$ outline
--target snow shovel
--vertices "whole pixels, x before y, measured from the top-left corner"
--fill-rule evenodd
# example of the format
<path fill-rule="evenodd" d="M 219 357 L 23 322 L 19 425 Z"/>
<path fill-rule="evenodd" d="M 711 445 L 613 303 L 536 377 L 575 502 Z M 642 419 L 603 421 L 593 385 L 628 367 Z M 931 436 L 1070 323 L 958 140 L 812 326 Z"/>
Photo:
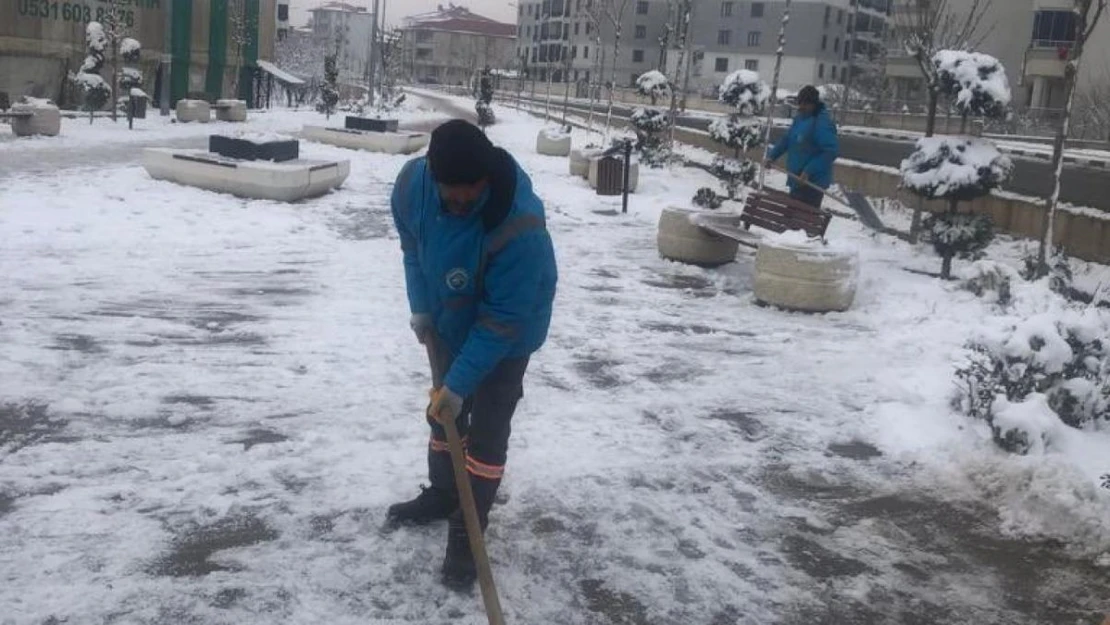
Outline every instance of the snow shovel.
<path fill-rule="evenodd" d="M 505 624 L 488 556 L 465 461 L 465 455 L 458 430 L 454 420 L 439 421 L 445 430 L 461 507 L 472 554 L 476 565 L 482 597 L 489 625 L 501 625 Z M 431 331 L 425 335 L 425 343 L 433 375 L 433 389 L 439 389 L 442 384 L 443 373 L 440 368 L 437 350 L 438 337 Z"/>
<path fill-rule="evenodd" d="M 800 177 L 773 163 L 768 163 L 769 167 L 786 174 L 790 178 L 835 200 L 852 208 L 856 213 L 864 225 L 872 229 L 884 232 L 887 230 L 867 199 L 862 193 L 850 191 L 842 188 L 845 196 L 840 196 L 818 186 Z"/>

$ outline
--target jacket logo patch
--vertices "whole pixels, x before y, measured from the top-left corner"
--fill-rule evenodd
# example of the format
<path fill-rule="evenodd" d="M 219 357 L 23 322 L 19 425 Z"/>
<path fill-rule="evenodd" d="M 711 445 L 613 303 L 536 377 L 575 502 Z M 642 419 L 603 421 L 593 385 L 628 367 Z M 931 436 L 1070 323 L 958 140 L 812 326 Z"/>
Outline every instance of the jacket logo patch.
<path fill-rule="evenodd" d="M 449 271 L 446 275 L 446 283 L 449 288 L 454 291 L 460 291 L 466 288 L 470 281 L 469 273 L 464 268 L 456 268 Z"/>

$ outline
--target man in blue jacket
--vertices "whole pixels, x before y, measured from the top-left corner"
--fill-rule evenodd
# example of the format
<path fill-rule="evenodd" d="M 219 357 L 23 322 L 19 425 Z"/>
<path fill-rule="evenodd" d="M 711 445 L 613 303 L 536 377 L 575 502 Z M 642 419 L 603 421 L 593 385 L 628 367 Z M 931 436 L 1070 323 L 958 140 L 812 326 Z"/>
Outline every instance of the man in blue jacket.
<path fill-rule="evenodd" d="M 822 192 L 801 182 L 802 180 L 825 190 L 833 183 L 833 164 L 839 153 L 837 130 L 817 89 L 812 86 L 805 86 L 797 96 L 798 111 L 789 130 L 768 152 L 768 158 L 771 163 L 787 153 L 787 171 L 794 175 L 788 178 L 790 195 L 815 207 L 820 207 L 824 196 Z"/>
<path fill-rule="evenodd" d="M 400 237 L 412 328 L 421 343 L 431 342 L 438 362 L 432 363 L 433 371 L 443 373 L 443 384 L 435 390 L 428 410 L 431 435 L 428 452 L 429 485 L 413 500 L 390 506 L 387 515 L 391 526 L 449 520 L 448 543 L 442 570 L 444 584 L 465 589 L 474 583 L 476 572 L 458 500 L 445 433 L 437 419 L 455 419 L 467 450 L 466 464 L 483 530 L 504 471 L 511 419 L 523 391 L 522 382 L 531 354 L 540 348 L 547 336 L 558 274 L 551 239 L 546 229 L 544 208 L 525 173 L 507 152 L 494 146 L 475 125 L 455 119 L 434 130 L 427 155 L 408 162 L 399 174 L 392 195 L 392 214 Z"/>

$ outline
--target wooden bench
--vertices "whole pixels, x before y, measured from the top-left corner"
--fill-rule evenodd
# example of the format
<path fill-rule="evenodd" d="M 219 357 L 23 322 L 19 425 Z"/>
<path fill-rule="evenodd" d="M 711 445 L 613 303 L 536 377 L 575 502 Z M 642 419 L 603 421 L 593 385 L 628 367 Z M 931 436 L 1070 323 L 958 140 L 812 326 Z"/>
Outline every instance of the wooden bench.
<path fill-rule="evenodd" d="M 761 191 L 752 190 L 748 195 L 740 219 L 742 228 L 736 227 L 722 218 L 709 214 L 698 214 L 690 219 L 695 225 L 717 235 L 728 238 L 748 247 L 758 248 L 761 240 L 759 235 L 749 232 L 750 227 L 754 225 L 771 232 L 780 233 L 790 230 L 804 230 L 809 237 L 824 237 L 833 214 L 823 209 L 818 209 L 795 199 L 784 192 L 765 188 Z"/>
<path fill-rule="evenodd" d="M 748 194 L 740 220 L 746 231 L 753 225 L 777 233 L 781 233 L 790 230 L 804 230 L 809 237 L 824 237 L 832 217 L 831 213 L 800 201 L 781 191 L 765 188 L 761 191 L 754 190 Z"/>

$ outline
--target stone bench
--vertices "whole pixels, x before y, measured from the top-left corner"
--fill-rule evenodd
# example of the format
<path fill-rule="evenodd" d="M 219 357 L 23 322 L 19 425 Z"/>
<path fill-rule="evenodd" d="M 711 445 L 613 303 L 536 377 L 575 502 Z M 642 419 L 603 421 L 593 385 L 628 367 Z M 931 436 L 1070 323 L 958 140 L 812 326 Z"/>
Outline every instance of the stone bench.
<path fill-rule="evenodd" d="M 182 99 L 177 102 L 175 109 L 176 118 L 178 122 L 194 122 L 207 123 L 211 121 L 211 108 L 208 102 L 203 100 L 198 100 Z"/>
<path fill-rule="evenodd" d="M 247 119 L 247 109 L 246 102 L 242 100 L 226 99 L 219 99 L 213 107 L 216 111 L 216 118 L 218 121 L 235 122 L 245 122 Z"/>
<path fill-rule="evenodd" d="M 143 152 L 143 166 L 152 178 L 234 195 L 241 197 L 291 202 L 321 195 L 341 185 L 350 173 L 350 161 L 329 161 L 301 159 L 281 162 L 259 161 L 243 161 L 225 157 L 199 149 L 145 148 Z"/>
<path fill-rule="evenodd" d="M 0 113 L 0 117 L 10 119 L 13 134 L 18 137 L 41 135 L 48 136 L 56 136 L 60 133 L 61 123 L 61 116 L 58 107 L 52 104 L 44 102 L 33 102 L 29 103 L 17 103 L 12 106 L 10 111 L 6 113 Z"/>
<path fill-rule="evenodd" d="M 306 139 L 340 147 L 392 154 L 412 154 L 427 146 L 431 135 L 421 132 L 379 132 L 307 125 L 302 128 L 301 136 Z"/>

